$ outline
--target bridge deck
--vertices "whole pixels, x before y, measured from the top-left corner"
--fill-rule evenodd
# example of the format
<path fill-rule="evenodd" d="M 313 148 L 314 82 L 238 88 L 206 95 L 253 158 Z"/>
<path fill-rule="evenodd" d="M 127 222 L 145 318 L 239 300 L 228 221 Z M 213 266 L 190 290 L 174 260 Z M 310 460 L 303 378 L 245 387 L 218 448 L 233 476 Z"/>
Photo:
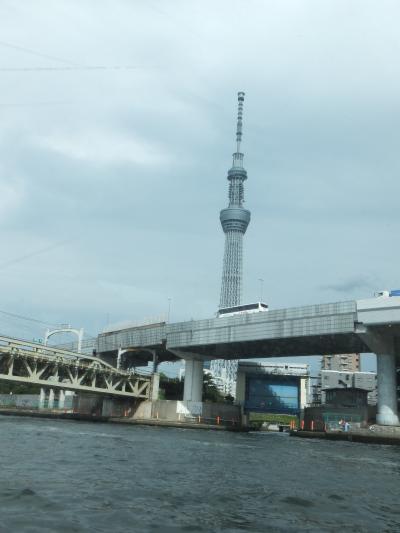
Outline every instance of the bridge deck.
<path fill-rule="evenodd" d="M 173 360 L 177 353 L 182 355 L 192 353 L 209 358 L 227 358 L 274 357 L 296 355 L 321 355 L 326 353 L 367 352 L 368 348 L 356 333 L 357 313 L 357 304 L 354 300 L 270 311 L 229 317 L 190 321 L 171 324 L 164 323 L 112 332 L 100 335 L 98 339 L 98 352 L 117 350 L 119 346 L 137 351 L 153 348 L 163 354 L 164 359 Z"/>

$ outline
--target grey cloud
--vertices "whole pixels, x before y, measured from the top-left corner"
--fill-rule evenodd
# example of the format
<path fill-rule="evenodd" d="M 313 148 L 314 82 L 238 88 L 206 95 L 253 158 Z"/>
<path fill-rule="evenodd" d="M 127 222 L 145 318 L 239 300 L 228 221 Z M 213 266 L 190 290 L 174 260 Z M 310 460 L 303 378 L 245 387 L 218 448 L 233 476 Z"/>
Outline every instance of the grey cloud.
<path fill-rule="evenodd" d="M 399 256 L 395 243 L 400 227 L 397 211 L 399 163 L 397 152 L 400 78 L 395 70 L 400 42 L 396 22 L 400 9 L 394 2 L 368 3 L 362 1 L 294 2 L 188 2 L 184 1 L 137 3 L 122 0 L 94 5 L 89 0 L 41 1 L 33 3 L 3 1 L 0 14 L 4 27 L 3 41 L 82 65 L 139 65 L 135 71 L 2 72 L 0 142 L 0 239 L 4 262 L 69 238 L 69 245 L 29 259 L 5 271 L 1 284 L 3 307 L 55 321 L 73 322 L 94 331 L 103 325 L 108 313 L 114 321 L 157 315 L 165 310 L 172 296 L 172 319 L 212 316 L 218 304 L 224 237 L 217 217 L 227 201 L 226 174 L 234 147 L 236 91 L 246 90 L 243 149 L 249 178 L 245 185 L 246 206 L 252 211 L 252 220 L 245 238 L 244 300 L 257 298 L 260 277 L 264 279 L 265 297 L 273 308 L 370 295 L 384 281 L 387 286 L 397 285 Z M 0 67 L 48 67 L 63 63 L 0 45 Z"/>
<path fill-rule="evenodd" d="M 328 290 L 352 295 L 356 291 L 365 291 L 366 289 L 370 291 L 369 295 L 368 293 L 369 298 L 373 296 L 373 292 L 377 292 L 377 279 L 365 278 L 361 276 L 334 283 L 320 286 L 322 290 Z"/>

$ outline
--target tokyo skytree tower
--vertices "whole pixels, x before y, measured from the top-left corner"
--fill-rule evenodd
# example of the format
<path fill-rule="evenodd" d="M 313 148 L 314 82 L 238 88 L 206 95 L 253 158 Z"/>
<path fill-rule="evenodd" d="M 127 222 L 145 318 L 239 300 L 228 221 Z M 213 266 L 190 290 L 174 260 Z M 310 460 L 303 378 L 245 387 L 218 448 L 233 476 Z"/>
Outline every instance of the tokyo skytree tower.
<path fill-rule="evenodd" d="M 250 220 L 250 211 L 243 208 L 244 196 L 244 182 L 247 178 L 247 173 L 243 166 L 243 153 L 241 153 L 242 127 L 244 92 L 238 92 L 238 113 L 236 139 L 236 151 L 233 155 L 233 161 L 232 168 L 228 171 L 229 191 L 229 206 L 220 212 L 220 219 L 223 230 L 225 234 L 225 245 L 221 291 L 219 308 L 223 308 L 240 305 L 242 293 L 242 248 L 243 238 Z"/>
<path fill-rule="evenodd" d="M 243 237 L 250 221 L 250 211 L 243 208 L 244 198 L 244 182 L 247 178 L 247 173 L 243 166 L 243 154 L 241 150 L 244 92 L 238 92 L 238 110 L 236 140 L 236 151 L 233 155 L 233 163 L 231 168 L 228 172 L 229 190 L 229 206 L 220 212 L 220 220 L 225 236 L 225 243 L 220 301 L 219 308 L 225 308 L 240 305 L 242 294 L 242 269 L 243 259 L 242 255 Z M 226 361 L 220 360 L 211 362 L 211 369 L 215 376 L 232 383 L 226 386 L 230 394 L 234 393 L 233 388 L 233 383 L 236 379 L 237 361 Z"/>

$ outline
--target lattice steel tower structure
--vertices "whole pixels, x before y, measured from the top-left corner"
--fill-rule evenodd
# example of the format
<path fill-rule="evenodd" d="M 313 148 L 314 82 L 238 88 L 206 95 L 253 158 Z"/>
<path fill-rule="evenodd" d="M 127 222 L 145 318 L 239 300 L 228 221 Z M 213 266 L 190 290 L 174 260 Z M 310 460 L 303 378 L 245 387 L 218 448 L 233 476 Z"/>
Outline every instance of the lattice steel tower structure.
<path fill-rule="evenodd" d="M 220 301 L 219 308 L 225 308 L 241 304 L 242 292 L 243 237 L 250 221 L 250 212 L 243 207 L 244 199 L 244 182 L 247 178 L 247 173 L 243 166 L 243 159 L 244 155 L 241 151 L 244 92 L 238 92 L 238 110 L 236 140 L 236 151 L 233 155 L 233 164 L 228 172 L 229 190 L 229 206 L 220 212 L 220 220 L 225 236 L 225 243 Z M 214 376 L 223 379 L 226 394 L 235 394 L 234 388 L 237 370 L 238 361 L 213 360 L 210 367 Z"/>
<path fill-rule="evenodd" d="M 233 163 L 231 168 L 228 172 L 229 190 L 229 206 L 220 212 L 220 219 L 223 230 L 225 234 L 225 245 L 222 280 L 220 299 L 220 308 L 224 308 L 233 306 L 240 305 L 242 294 L 242 267 L 243 259 L 242 255 L 243 237 L 250 221 L 250 211 L 243 208 L 244 198 L 244 182 L 247 178 L 247 173 L 243 166 L 243 154 L 241 150 L 244 92 L 238 92 L 238 110 L 236 140 L 236 151 L 233 155 Z"/>

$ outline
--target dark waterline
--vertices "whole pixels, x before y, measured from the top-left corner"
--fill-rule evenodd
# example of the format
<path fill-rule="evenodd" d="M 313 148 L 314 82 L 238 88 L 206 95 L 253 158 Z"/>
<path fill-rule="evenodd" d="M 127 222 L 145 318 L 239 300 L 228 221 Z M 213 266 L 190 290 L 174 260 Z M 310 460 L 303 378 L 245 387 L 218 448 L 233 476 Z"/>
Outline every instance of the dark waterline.
<path fill-rule="evenodd" d="M 0 417 L 0 532 L 128 532 L 205 532 L 326 531 L 393 532 L 400 531 L 400 447 L 298 439 L 281 434 L 244 434 L 164 428 L 82 423 L 54 420 Z"/>

